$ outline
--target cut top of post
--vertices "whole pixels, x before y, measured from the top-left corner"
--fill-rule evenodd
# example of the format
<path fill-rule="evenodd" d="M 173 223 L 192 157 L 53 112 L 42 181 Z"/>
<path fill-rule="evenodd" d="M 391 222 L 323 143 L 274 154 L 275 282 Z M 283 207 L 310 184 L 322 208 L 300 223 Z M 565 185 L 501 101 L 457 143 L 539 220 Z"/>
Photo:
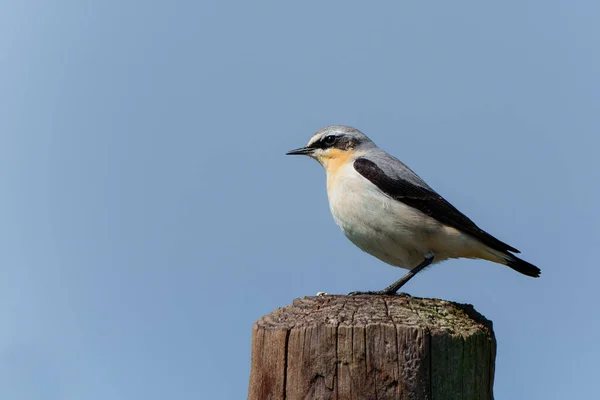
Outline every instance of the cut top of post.
<path fill-rule="evenodd" d="M 412 297 L 407 295 L 387 296 L 375 296 L 363 295 L 355 296 L 333 295 L 324 296 L 313 296 L 295 299 L 292 305 L 280 308 L 259 319 L 255 324 L 265 329 L 288 329 L 320 325 L 352 326 L 359 325 L 388 323 L 398 325 L 419 327 L 428 329 L 430 333 L 441 332 L 466 336 L 479 332 L 489 333 L 492 329 L 492 322 L 476 311 L 471 304 L 462 304 L 436 299 Z"/>

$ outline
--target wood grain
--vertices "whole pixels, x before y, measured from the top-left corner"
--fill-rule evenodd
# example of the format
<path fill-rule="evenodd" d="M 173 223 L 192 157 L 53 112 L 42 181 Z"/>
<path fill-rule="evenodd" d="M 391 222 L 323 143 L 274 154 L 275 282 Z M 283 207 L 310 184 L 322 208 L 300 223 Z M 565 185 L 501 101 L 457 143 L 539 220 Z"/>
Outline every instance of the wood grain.
<path fill-rule="evenodd" d="M 291 305 L 279 309 L 259 319 L 253 326 L 251 371 L 248 400 L 343 399 L 369 400 L 396 399 L 423 399 L 442 400 L 446 399 L 479 400 L 493 399 L 493 383 L 496 343 L 491 323 L 470 306 L 436 299 L 426 299 L 407 296 L 326 296 L 298 298 Z"/>

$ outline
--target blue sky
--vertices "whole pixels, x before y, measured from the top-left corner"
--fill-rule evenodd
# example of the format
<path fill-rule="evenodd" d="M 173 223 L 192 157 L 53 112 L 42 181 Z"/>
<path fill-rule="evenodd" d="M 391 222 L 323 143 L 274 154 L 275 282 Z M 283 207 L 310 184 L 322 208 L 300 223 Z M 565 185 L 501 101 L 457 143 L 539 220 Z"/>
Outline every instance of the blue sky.
<path fill-rule="evenodd" d="M 345 239 L 329 215 L 323 170 L 313 160 L 283 156 L 286 150 L 302 146 L 317 129 L 330 124 L 353 125 L 366 133 L 380 146 L 405 161 L 433 187 L 486 230 L 521 250 L 524 258 L 542 268 L 542 279 L 529 279 L 505 267 L 479 261 L 451 260 L 428 270 L 405 286 L 408 293 L 471 303 L 492 321 L 499 341 L 495 391 L 497 399 L 546 399 L 591 398 L 595 393 L 600 326 L 596 305 L 600 275 L 596 252 L 599 241 L 600 163 L 597 158 L 600 100 L 599 5 L 596 1 L 410 2 L 307 1 L 295 4 L 272 1 L 251 2 L 8 1 L 0 14 L 0 349 L 0 397 L 4 399 L 242 399 L 247 390 L 252 322 L 299 296 L 383 288 L 404 273 L 361 252 Z"/>

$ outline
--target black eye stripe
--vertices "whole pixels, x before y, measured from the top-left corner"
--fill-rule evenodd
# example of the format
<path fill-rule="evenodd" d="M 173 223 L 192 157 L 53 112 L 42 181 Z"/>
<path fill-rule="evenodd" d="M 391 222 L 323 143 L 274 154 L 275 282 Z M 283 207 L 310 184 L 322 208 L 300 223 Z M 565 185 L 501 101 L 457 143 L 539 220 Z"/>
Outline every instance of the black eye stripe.
<path fill-rule="evenodd" d="M 315 148 L 321 149 L 334 148 L 345 150 L 351 149 L 360 143 L 359 139 L 346 136 L 327 135 L 323 137 L 319 140 L 313 143 L 310 147 Z"/>

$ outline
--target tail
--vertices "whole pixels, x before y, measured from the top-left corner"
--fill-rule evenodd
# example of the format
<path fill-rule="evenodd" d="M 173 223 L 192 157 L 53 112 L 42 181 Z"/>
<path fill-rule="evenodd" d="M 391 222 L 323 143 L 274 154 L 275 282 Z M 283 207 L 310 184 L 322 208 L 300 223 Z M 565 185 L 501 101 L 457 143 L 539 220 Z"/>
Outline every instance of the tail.
<path fill-rule="evenodd" d="M 516 271 L 528 276 L 533 277 L 539 277 L 541 273 L 540 269 L 534 265 L 523 260 L 513 255 L 514 254 L 505 253 L 503 256 L 503 263 Z"/>
<path fill-rule="evenodd" d="M 528 276 L 537 278 L 540 277 L 541 271 L 538 267 L 528 262 L 521 259 L 510 252 L 506 249 L 501 249 L 501 250 L 490 247 L 488 245 L 484 245 L 479 248 L 478 254 L 473 258 L 480 258 L 508 266 L 514 270 Z"/>

